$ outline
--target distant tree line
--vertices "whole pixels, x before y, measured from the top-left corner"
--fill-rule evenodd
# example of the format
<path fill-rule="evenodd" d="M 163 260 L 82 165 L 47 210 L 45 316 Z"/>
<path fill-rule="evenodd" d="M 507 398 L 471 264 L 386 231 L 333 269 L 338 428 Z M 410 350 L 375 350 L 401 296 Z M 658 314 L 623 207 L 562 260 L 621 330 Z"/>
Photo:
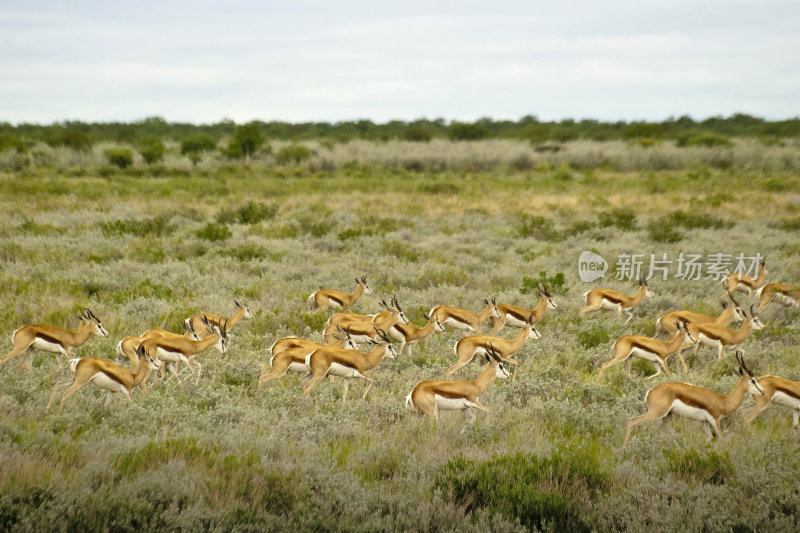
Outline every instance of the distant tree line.
<path fill-rule="evenodd" d="M 471 122 L 421 119 L 412 121 L 395 120 L 383 123 L 366 120 L 335 122 L 308 122 L 254 121 L 239 126 L 230 119 L 211 124 L 171 123 L 160 117 L 150 117 L 132 123 L 67 121 L 45 125 L 25 123 L 16 124 L 0 123 L 0 151 L 12 149 L 22 151 L 35 142 L 87 151 L 97 142 L 126 143 L 140 147 L 157 160 L 161 155 L 163 141 L 179 142 L 183 153 L 190 155 L 213 149 L 224 139 L 228 142 L 226 153 L 233 158 L 249 157 L 267 140 L 301 141 L 306 140 L 328 140 L 332 142 L 344 142 L 355 139 L 382 141 L 393 139 L 422 142 L 437 138 L 456 140 L 477 140 L 493 138 L 527 140 L 535 144 L 568 142 L 579 139 L 601 140 L 644 140 L 648 142 L 674 140 L 683 145 L 699 144 L 708 145 L 726 144 L 728 137 L 754 137 L 773 139 L 800 136 L 800 118 L 771 121 L 741 113 L 726 117 L 712 117 L 698 122 L 687 115 L 658 122 L 633 121 L 604 122 L 588 119 L 581 120 L 541 121 L 531 114 L 516 121 L 484 118 Z"/>

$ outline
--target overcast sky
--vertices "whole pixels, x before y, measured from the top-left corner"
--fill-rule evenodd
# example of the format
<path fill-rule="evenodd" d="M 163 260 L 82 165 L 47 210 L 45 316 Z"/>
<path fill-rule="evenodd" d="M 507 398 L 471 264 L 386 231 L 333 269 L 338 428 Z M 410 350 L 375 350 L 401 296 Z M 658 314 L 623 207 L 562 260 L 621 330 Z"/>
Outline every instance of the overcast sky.
<path fill-rule="evenodd" d="M 800 1 L 738 0 L 474 1 L 240 1 L 78 1 L 3 0 L 0 9 L 0 121 L 47 123 L 64 120 L 135 121 L 150 116 L 196 123 L 260 120 L 315 121 L 417 119 L 474 120 L 481 117 L 516 120 L 529 113 L 542 119 L 661 120 L 686 114 L 698 119 L 741 112 L 769 119 L 800 117 Z"/>

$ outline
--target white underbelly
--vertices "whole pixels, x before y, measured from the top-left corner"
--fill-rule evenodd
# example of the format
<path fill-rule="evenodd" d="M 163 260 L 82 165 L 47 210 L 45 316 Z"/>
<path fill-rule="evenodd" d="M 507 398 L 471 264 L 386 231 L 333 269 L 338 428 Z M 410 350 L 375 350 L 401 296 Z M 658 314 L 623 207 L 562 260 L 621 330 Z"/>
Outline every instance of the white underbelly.
<path fill-rule="evenodd" d="M 361 377 L 361 374 L 356 369 L 333 362 L 329 368 L 328 375 L 346 378 Z"/>
<path fill-rule="evenodd" d="M 37 337 L 34 341 L 30 346 L 30 348 L 47 352 L 62 353 L 64 349 L 61 344 L 49 342 Z"/>
<path fill-rule="evenodd" d="M 604 299 L 603 299 L 601 303 L 601 308 L 604 309 L 618 311 L 622 305 L 618 302 L 614 302 Z"/>
<path fill-rule="evenodd" d="M 786 394 L 781 391 L 776 391 L 773 395 L 772 402 L 778 405 L 795 409 L 800 409 L 800 399 L 794 397 Z"/>
<path fill-rule="evenodd" d="M 527 323 L 513 316 L 507 314 L 506 317 L 505 324 L 518 328 L 523 328 L 527 326 Z"/>
<path fill-rule="evenodd" d="M 637 347 L 634 347 L 631 351 L 631 355 L 638 358 L 653 362 L 657 362 L 661 360 L 659 356 L 655 354 Z"/>
<path fill-rule="evenodd" d="M 390 336 L 395 339 L 402 342 L 406 340 L 404 335 L 399 329 L 394 326 L 392 326 L 389 330 L 388 332 L 389 336 Z"/>
<path fill-rule="evenodd" d="M 673 401 L 670 411 L 670 413 L 674 414 L 695 420 L 712 422 L 710 414 L 703 409 L 690 406 L 677 399 Z"/>
<path fill-rule="evenodd" d="M 103 372 L 98 372 L 90 379 L 94 384 L 104 389 L 114 392 L 122 392 L 126 388 L 117 381 L 111 378 Z"/>
<path fill-rule="evenodd" d="M 182 353 L 169 351 L 159 347 L 157 349 L 157 357 L 161 360 L 167 362 L 171 362 L 186 361 L 186 357 Z"/>
<path fill-rule="evenodd" d="M 465 323 L 455 319 L 449 316 L 443 323 L 443 325 L 452 327 L 452 328 L 464 330 L 469 331 L 474 331 L 474 329 L 469 325 Z"/>
<path fill-rule="evenodd" d="M 713 347 L 719 347 L 721 344 L 720 340 L 711 338 L 700 332 L 698 339 L 702 344 Z"/>
<path fill-rule="evenodd" d="M 435 394 L 436 407 L 440 410 L 462 410 L 470 407 L 474 407 L 474 404 L 465 398 L 449 398 Z"/>
<path fill-rule="evenodd" d="M 309 373 L 309 367 L 303 363 L 293 362 L 288 366 L 287 371 L 299 373 Z"/>

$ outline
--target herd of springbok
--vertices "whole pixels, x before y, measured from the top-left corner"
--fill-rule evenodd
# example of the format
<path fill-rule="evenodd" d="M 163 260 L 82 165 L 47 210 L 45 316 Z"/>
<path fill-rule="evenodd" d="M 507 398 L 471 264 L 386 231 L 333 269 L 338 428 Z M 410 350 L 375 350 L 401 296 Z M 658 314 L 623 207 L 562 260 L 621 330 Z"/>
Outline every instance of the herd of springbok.
<path fill-rule="evenodd" d="M 468 425 L 476 421 L 472 408 L 491 411 L 478 401 L 495 378 L 515 380 L 519 361 L 512 356 L 530 339 L 542 339 L 537 323 L 558 307 L 544 285 L 538 287 L 539 302 L 533 309 L 497 303 L 496 298 L 483 299 L 484 308 L 477 312 L 441 304 L 422 314 L 427 323 L 420 327 L 410 322 L 396 298 L 380 301 L 381 311 L 375 314 L 361 314 L 347 311 L 365 294 L 373 294 L 363 275 L 352 293 L 329 289 L 318 290 L 309 296 L 309 305 L 316 310 L 336 309 L 325 324 L 321 342 L 294 336 L 277 339 L 269 348 L 270 365 L 257 380 L 259 388 L 291 372 L 300 374 L 305 396 L 325 377 L 343 377 L 342 401 L 346 403 L 349 379 L 360 378 L 368 382 L 361 399 L 365 399 L 374 382 L 370 374 L 382 360 L 411 352 L 415 344 L 449 328 L 464 333 L 454 344 L 455 360 L 442 380 L 423 381 L 415 385 L 404 401 L 409 409 L 437 420 L 439 410 L 465 410 Z M 656 370 L 648 379 L 664 374 L 672 376 L 667 359 L 675 354 L 685 373 L 689 370 L 682 353 L 692 347 L 696 356 L 703 345 L 717 349 L 718 359 L 724 359 L 727 350 L 735 349 L 740 381 L 727 397 L 705 388 L 675 381 L 663 382 L 645 393 L 646 414 L 629 419 L 622 447 L 626 447 L 635 425 L 660 418 L 665 425 L 671 413 L 701 421 L 708 437 L 721 436 L 720 418 L 736 410 L 749 392 L 757 405 L 745 418 L 747 424 L 772 402 L 793 409 L 793 428 L 800 422 L 800 383 L 776 376 L 755 377 L 747 367 L 739 347 L 752 331 L 764 327 L 758 315 L 771 301 L 800 307 L 800 290 L 786 283 L 765 283 L 767 272 L 762 260 L 756 278 L 732 273 L 722 281 L 721 313 L 716 317 L 683 310 L 669 312 L 656 319 L 656 336 L 622 335 L 612 345 L 613 358 L 600 366 L 598 381 L 610 367 L 624 362 L 629 377 L 633 357 L 649 361 Z M 185 319 L 181 334 L 155 328 L 123 339 L 117 344 L 117 362 L 95 357 L 75 358 L 72 351 L 94 336 L 109 336 L 98 317 L 88 308 L 81 312 L 77 331 L 46 325 L 25 325 L 12 333 L 13 349 L 0 360 L 0 367 L 17 356 L 20 369 L 31 370 L 33 351 L 54 352 L 61 368 L 65 357 L 74 376 L 57 384 L 47 405 L 47 410 L 62 390 L 60 407 L 68 397 L 89 382 L 109 392 L 106 403 L 119 391 L 130 401 L 133 388 L 145 388 L 150 376 L 180 382 L 181 362 L 199 382 L 202 366 L 195 357 L 213 347 L 225 355 L 229 341 L 228 332 L 242 319 L 253 318 L 248 307 L 235 301 L 236 312 L 229 317 L 202 312 Z M 620 320 L 626 315 L 625 325 L 632 319 L 634 308 L 653 295 L 645 278 L 641 278 L 635 295 L 601 287 L 585 292 L 580 317 L 599 310 L 615 310 Z M 487 364 L 474 380 L 451 380 L 452 375 L 477 357 Z M 733 296 L 737 290 L 759 299 L 746 310 Z M 507 325 L 520 331 L 510 338 L 496 336 Z M 488 334 L 480 332 L 487 323 L 492 326 Z M 728 327 L 736 321 L 742 324 L 737 330 Z M 129 360 L 129 369 L 119 363 Z M 513 375 L 506 366 L 514 365 Z"/>

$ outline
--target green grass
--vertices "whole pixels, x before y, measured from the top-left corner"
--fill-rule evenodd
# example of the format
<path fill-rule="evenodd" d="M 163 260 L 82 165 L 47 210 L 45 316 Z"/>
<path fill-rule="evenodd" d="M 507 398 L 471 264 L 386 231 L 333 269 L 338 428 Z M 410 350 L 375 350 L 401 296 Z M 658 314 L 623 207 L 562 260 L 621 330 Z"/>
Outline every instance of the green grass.
<path fill-rule="evenodd" d="M 117 340 L 157 326 L 179 331 L 182 320 L 197 310 L 232 315 L 234 299 L 247 302 L 256 317 L 236 325 L 225 357 L 212 350 L 197 357 L 204 369 L 200 382 L 152 384 L 146 394 L 136 391 L 130 405 L 121 397 L 104 406 L 105 395 L 89 384 L 68 399 L 62 411 L 42 413 L 55 383 L 70 377 L 51 354 L 35 353 L 33 374 L 20 372 L 13 360 L 0 370 L 0 530 L 306 530 L 347 531 L 410 530 L 508 531 L 515 530 L 794 530 L 798 528 L 800 448 L 786 409 L 771 406 L 746 428 L 741 417 L 753 400 L 722 422 L 725 438 L 707 444 L 698 423 L 676 418 L 664 434 L 656 423 L 638 426 L 625 453 L 618 451 L 628 418 L 643 414 L 645 390 L 669 378 L 643 379 L 652 366 L 636 361 L 630 379 L 619 365 L 594 380 L 615 339 L 622 334 L 652 334 L 656 316 L 677 307 L 716 313 L 721 289 L 715 280 L 652 279 L 652 292 L 626 326 L 608 311 L 579 317 L 583 292 L 598 285 L 633 293 L 634 284 L 613 279 L 614 260 L 619 254 L 760 253 L 768 258 L 770 281 L 795 282 L 800 274 L 800 255 L 787 237 L 797 225 L 797 200 L 784 189 L 798 183 L 795 174 L 737 160 L 728 168 L 698 162 L 692 167 L 621 171 L 640 156 L 656 167 L 666 146 L 634 146 L 596 156 L 568 142 L 558 151 L 497 154 L 495 165 L 481 140 L 469 148 L 436 139 L 416 145 L 421 153 L 396 153 L 397 145 L 342 145 L 311 150 L 308 163 L 235 165 L 203 160 L 196 168 L 168 153 L 160 166 L 117 169 L 62 152 L 46 151 L 27 167 L 0 173 L 0 355 L 11 349 L 10 334 L 24 323 L 43 323 L 76 328 L 75 311 L 88 306 L 101 318 L 111 337 L 90 339 L 76 354 L 114 359 Z M 307 295 L 322 287 L 351 291 L 364 274 L 375 294 L 363 295 L 353 310 L 373 313 L 394 294 L 416 324 L 433 305 L 448 304 L 480 311 L 483 297 L 534 308 L 538 283 L 543 281 L 558 304 L 537 326 L 544 338 L 527 342 L 515 357 L 521 362 L 516 381 L 495 381 L 481 400 L 492 410 L 463 432 L 464 414 L 441 412 L 437 425 L 406 412 L 404 398 L 418 381 L 444 378 L 460 333 L 449 330 L 369 372 L 375 381 L 366 401 L 357 401 L 366 384 L 355 379 L 342 406 L 342 383 L 323 380 L 306 399 L 294 373 L 261 390 L 254 383 L 269 364 L 266 350 L 278 336 L 301 335 L 317 340 L 329 313 L 309 310 Z M 800 379 L 796 310 L 772 304 L 761 314 L 768 326 L 743 343 L 746 360 L 756 373 Z M 690 373 L 672 377 L 727 394 L 737 382 L 726 362 L 706 348 L 696 357 L 687 354 Z M 608 277 L 587 285 L 577 278 L 577 258 L 582 250 L 593 250 L 609 260 Z M 681 235 L 675 244 L 650 231 L 654 220 Z M 483 366 L 476 360 L 456 372 L 454 379 L 473 379 Z M 323 156 L 332 158 L 332 167 L 316 171 L 311 164 Z"/>

